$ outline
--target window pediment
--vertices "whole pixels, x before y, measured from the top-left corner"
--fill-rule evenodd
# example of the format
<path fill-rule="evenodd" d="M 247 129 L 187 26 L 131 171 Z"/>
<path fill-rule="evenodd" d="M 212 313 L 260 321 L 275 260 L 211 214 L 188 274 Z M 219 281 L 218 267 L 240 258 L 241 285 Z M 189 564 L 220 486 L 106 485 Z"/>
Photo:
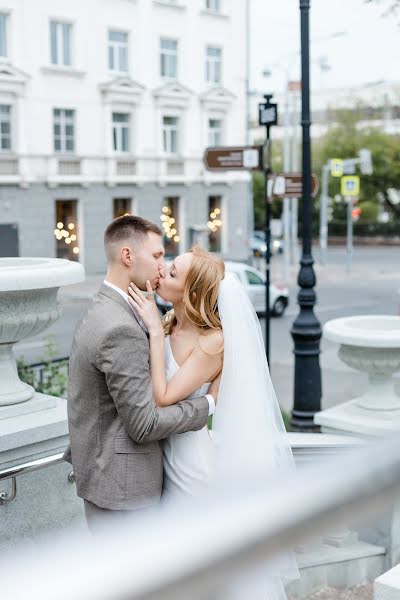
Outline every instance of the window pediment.
<path fill-rule="evenodd" d="M 29 75 L 8 63 L 0 63 L 0 91 L 11 93 L 18 96 L 22 94 L 26 84 L 29 79 Z"/>
<path fill-rule="evenodd" d="M 200 96 L 200 101 L 204 104 L 209 108 L 215 108 L 226 109 L 232 102 L 236 97 L 232 92 L 223 87 L 219 86 L 220 87 L 214 87 L 207 90 L 202 94 Z"/>
<path fill-rule="evenodd" d="M 108 100 L 114 102 L 121 102 L 138 103 L 145 89 L 145 87 L 137 82 L 128 77 L 118 77 L 108 82 L 100 85 L 100 90 L 105 100 Z"/>
<path fill-rule="evenodd" d="M 170 105 L 177 106 L 182 108 L 186 107 L 189 103 L 193 94 L 191 90 L 177 81 L 171 81 L 153 90 L 153 95 L 156 101 L 161 105 Z"/>

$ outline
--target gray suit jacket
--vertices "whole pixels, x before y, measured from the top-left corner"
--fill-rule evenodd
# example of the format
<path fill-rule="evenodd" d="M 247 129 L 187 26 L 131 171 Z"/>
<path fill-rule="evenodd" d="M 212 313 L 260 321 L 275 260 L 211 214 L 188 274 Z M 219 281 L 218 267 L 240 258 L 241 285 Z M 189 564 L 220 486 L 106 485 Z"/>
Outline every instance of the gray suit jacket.
<path fill-rule="evenodd" d="M 87 311 L 78 324 L 74 336 L 69 362 L 68 417 L 70 437 L 70 447 L 63 457 L 73 463 L 78 495 L 103 508 L 122 510 L 146 507 L 158 502 L 161 494 L 163 477 L 162 445 L 159 441 L 172 434 L 201 429 L 207 422 L 209 407 L 205 397 L 184 401 L 166 408 L 157 408 L 153 399 L 149 360 L 149 342 L 147 336 L 122 296 L 103 284 Z"/>

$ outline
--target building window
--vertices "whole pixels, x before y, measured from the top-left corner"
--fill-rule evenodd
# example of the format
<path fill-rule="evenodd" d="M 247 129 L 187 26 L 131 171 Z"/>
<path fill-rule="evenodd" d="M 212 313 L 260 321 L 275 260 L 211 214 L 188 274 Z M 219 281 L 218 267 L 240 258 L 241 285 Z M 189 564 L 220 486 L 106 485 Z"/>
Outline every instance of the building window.
<path fill-rule="evenodd" d="M 163 116 L 163 149 L 166 154 L 178 154 L 178 117 Z"/>
<path fill-rule="evenodd" d="M 164 77 L 176 79 L 177 77 L 177 41 L 175 40 L 162 38 L 160 41 L 160 68 L 161 76 Z"/>
<path fill-rule="evenodd" d="M 7 15 L 3 13 L 0 13 L 0 56 L 2 57 L 6 57 L 7 55 Z"/>
<path fill-rule="evenodd" d="M 108 66 L 111 71 L 124 72 L 128 72 L 128 34 L 120 31 L 108 31 Z"/>
<path fill-rule="evenodd" d="M 218 119 L 209 119 L 208 124 L 209 124 L 208 131 L 208 146 L 220 146 L 222 138 L 222 121 Z"/>
<path fill-rule="evenodd" d="M 7 105 L 0 105 L 0 151 L 11 151 L 11 106 Z"/>
<path fill-rule="evenodd" d="M 208 46 L 206 50 L 206 81 L 210 83 L 217 84 L 221 83 L 222 77 L 222 51 L 220 48 Z"/>
<path fill-rule="evenodd" d="M 207 225 L 209 229 L 209 251 L 214 252 L 221 252 L 221 230 L 222 226 L 221 213 L 221 208 L 222 200 L 221 196 L 209 196 L 208 202 L 209 208 L 208 220 Z"/>
<path fill-rule="evenodd" d="M 75 150 L 75 145 L 74 141 L 75 135 L 75 127 L 74 123 L 75 119 L 75 111 L 70 109 L 53 109 L 54 125 L 54 150 L 58 153 L 73 153 Z"/>
<path fill-rule="evenodd" d="M 209 10 L 216 12 L 220 12 L 220 0 L 206 0 L 206 9 Z"/>
<path fill-rule="evenodd" d="M 54 233 L 56 241 L 56 254 L 57 258 L 65 258 L 71 260 L 79 261 L 79 252 L 77 212 L 77 200 L 56 200 L 56 221 Z"/>
<path fill-rule="evenodd" d="M 71 40 L 72 24 L 54 21 L 50 21 L 50 42 L 51 64 L 58 65 L 69 66 L 72 64 L 71 57 Z"/>
<path fill-rule="evenodd" d="M 162 226 L 164 233 L 164 243 L 166 255 L 175 256 L 179 253 L 180 232 L 179 221 L 179 197 L 168 197 L 164 199 L 160 220 L 161 218 Z"/>
<path fill-rule="evenodd" d="M 130 115 L 127 113 L 112 113 L 113 129 L 113 148 L 115 152 L 129 152 L 130 150 L 129 130 L 130 122 Z"/>
<path fill-rule="evenodd" d="M 132 214 L 131 209 L 131 198 L 114 198 L 113 201 L 113 218 L 115 219 L 122 216 L 129 214 Z"/>

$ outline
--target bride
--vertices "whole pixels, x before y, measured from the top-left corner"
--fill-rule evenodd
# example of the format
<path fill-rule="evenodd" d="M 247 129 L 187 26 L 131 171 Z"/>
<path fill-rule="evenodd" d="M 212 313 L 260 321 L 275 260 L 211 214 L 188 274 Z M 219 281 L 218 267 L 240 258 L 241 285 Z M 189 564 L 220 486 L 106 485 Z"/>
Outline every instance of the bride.
<path fill-rule="evenodd" d="M 214 378 L 220 379 L 217 406 L 213 418 L 212 439 L 207 428 L 172 436 L 164 440 L 164 473 L 163 500 L 169 502 L 198 494 L 202 489 L 212 485 L 233 493 L 259 485 L 271 485 L 273 475 L 289 473 L 294 469 L 294 461 L 269 373 L 259 321 L 245 290 L 236 275 L 226 273 L 222 259 L 195 245 L 190 251 L 177 257 L 161 278 L 156 293 L 174 306 L 161 322 L 150 283 L 147 282 L 147 297 L 132 282 L 129 288 L 130 302 L 148 328 L 150 343 L 150 361 L 154 400 L 158 406 L 167 406 L 188 398 L 204 396 Z M 280 577 L 296 578 L 299 573 L 291 555 L 272 567 L 273 575 L 263 580 L 261 596 L 254 590 L 253 599 L 281 600 L 286 598 Z M 249 592 L 249 581 L 245 588 Z"/>

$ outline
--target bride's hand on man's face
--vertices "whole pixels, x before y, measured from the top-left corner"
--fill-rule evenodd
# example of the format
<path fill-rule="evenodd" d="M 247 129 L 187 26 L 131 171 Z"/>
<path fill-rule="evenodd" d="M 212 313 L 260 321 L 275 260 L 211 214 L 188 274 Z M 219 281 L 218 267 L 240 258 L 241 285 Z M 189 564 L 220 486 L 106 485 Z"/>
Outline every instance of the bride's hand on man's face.
<path fill-rule="evenodd" d="M 150 335 L 163 335 L 163 329 L 158 308 L 155 301 L 154 292 L 148 279 L 146 282 L 146 287 L 148 294 L 147 298 L 142 291 L 132 282 L 129 284 L 128 291 L 130 296 L 129 301 L 131 305 L 137 312 L 139 316 L 145 324 L 148 330 Z"/>

